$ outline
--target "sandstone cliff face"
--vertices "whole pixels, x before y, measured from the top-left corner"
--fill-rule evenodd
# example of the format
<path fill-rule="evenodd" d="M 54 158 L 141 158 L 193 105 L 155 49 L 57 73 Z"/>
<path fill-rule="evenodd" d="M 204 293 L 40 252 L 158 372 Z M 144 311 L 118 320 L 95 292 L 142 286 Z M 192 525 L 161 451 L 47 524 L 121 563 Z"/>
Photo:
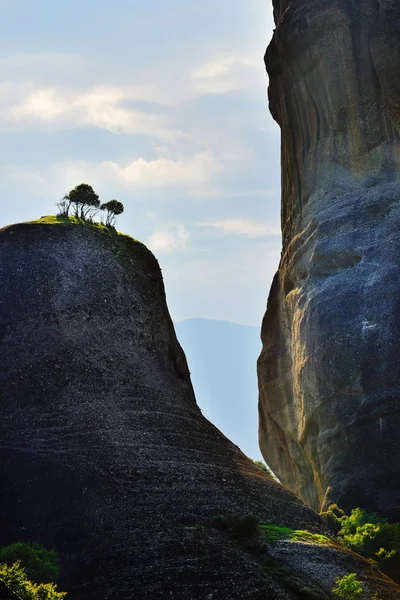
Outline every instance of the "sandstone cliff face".
<path fill-rule="evenodd" d="M 260 415 L 260 443 L 264 456 L 281 480 L 317 511 L 334 501 L 347 510 L 358 505 L 400 519 L 400 447 L 399 443 L 400 407 L 400 202 L 399 178 L 400 136 L 400 5 L 394 0 L 282 0 L 274 2 L 276 30 L 265 57 L 270 79 L 269 96 L 271 112 L 281 128 L 283 252 L 279 269 L 272 286 L 262 330 L 263 350 L 259 360 Z"/>
<path fill-rule="evenodd" d="M 260 471 L 201 414 L 195 402 L 185 358 L 176 338 L 166 305 L 161 274 L 156 260 L 144 246 L 128 238 L 76 225 L 19 224 L 0 231 L 0 379 L 1 391 L 0 414 L 0 544 L 32 540 L 57 549 L 62 561 L 61 589 L 68 589 L 70 600 L 253 599 L 295 600 L 304 597 L 328 598 L 336 577 L 356 570 L 369 588 L 390 599 L 398 597 L 399 588 L 372 571 L 369 564 L 336 547 L 328 557 L 323 549 L 316 569 L 315 557 L 303 552 L 302 544 L 293 544 L 293 553 L 276 546 L 273 570 L 268 570 L 253 553 L 235 545 L 227 535 L 210 524 L 217 514 L 256 514 L 265 522 L 318 530 L 321 526 L 318 517 L 291 494 Z M 295 575 L 294 582 L 275 578 L 276 564 L 281 564 Z"/>

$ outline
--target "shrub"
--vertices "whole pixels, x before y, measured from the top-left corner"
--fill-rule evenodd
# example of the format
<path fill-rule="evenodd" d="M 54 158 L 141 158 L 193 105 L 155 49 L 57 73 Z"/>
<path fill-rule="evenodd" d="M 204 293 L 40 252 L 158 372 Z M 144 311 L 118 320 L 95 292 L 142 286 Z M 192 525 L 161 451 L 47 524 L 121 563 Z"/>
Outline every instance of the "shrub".
<path fill-rule="evenodd" d="M 0 564 L 0 579 L 13 591 L 20 596 L 21 600 L 60 600 L 66 596 L 66 592 L 62 592 L 58 591 L 54 583 L 34 583 L 28 579 L 24 568 L 21 565 L 19 560 L 11 565 L 4 564 Z"/>
<path fill-rule="evenodd" d="M 343 516 L 340 520 L 341 527 L 339 535 L 345 545 L 359 553 L 376 564 L 392 577 L 398 579 L 399 572 L 400 542 L 400 523 L 390 523 L 385 519 L 380 517 L 373 513 L 368 513 L 360 508 L 352 509 L 352 514 Z"/>
<path fill-rule="evenodd" d="M 335 534 L 339 532 L 341 527 L 341 523 L 340 519 L 344 516 L 344 511 L 339 508 L 337 504 L 333 504 L 328 507 L 328 509 L 320 514 L 321 517 L 324 521 L 330 530 Z"/>
<path fill-rule="evenodd" d="M 271 477 L 274 478 L 274 476 L 272 472 L 270 470 L 262 461 L 254 460 L 253 459 L 253 463 L 262 470 L 266 473 Z"/>
<path fill-rule="evenodd" d="M 336 585 L 332 592 L 339 597 L 345 600 L 355 600 L 359 594 L 361 594 L 363 590 L 361 582 L 358 581 L 355 573 L 352 573 L 336 579 Z"/>
<path fill-rule="evenodd" d="M 28 543 L 18 542 L 7 546 L 0 547 L 0 562 L 9 565 L 19 561 L 22 567 L 26 572 L 28 578 L 38 582 L 52 582 L 56 581 L 59 575 L 59 561 L 57 553 L 53 550 L 49 550 L 39 543 L 35 542 Z"/>

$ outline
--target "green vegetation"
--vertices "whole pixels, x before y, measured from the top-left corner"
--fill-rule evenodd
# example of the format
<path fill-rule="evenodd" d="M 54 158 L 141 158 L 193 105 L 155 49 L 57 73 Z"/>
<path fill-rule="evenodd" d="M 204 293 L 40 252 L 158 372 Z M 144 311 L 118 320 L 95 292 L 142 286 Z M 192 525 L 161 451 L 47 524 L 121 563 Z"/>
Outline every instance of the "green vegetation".
<path fill-rule="evenodd" d="M 100 210 L 106 210 L 106 219 L 105 226 L 114 226 L 116 216 L 120 214 L 124 211 L 124 207 L 122 203 L 116 200 L 112 200 L 106 203 L 105 203 L 100 206 Z"/>
<path fill-rule="evenodd" d="M 57 204 L 59 211 L 59 216 L 68 218 L 70 214 L 77 219 L 92 222 L 99 210 L 106 210 L 106 220 L 104 224 L 107 227 L 114 227 L 116 216 L 120 214 L 124 211 L 124 207 L 122 203 L 116 200 L 111 200 L 105 203 L 101 204 L 98 196 L 90 185 L 83 183 L 78 185 L 67 193 Z"/>
<path fill-rule="evenodd" d="M 53 583 L 36 583 L 29 580 L 25 570 L 21 565 L 20 561 L 17 561 L 10 565 L 4 564 L 0 564 L 0 579 L 23 600 L 60 600 L 66 596 L 66 592 L 58 591 L 56 585 Z"/>
<path fill-rule="evenodd" d="M 354 600 L 362 593 L 363 589 L 361 582 L 358 581 L 355 573 L 349 573 L 351 574 L 336 579 L 336 585 L 332 592 L 339 597 L 345 600 Z"/>
<path fill-rule="evenodd" d="M 61 201 L 57 204 L 60 210 L 60 214 L 64 216 L 69 216 L 70 209 L 72 210 L 75 217 L 79 217 L 83 219 L 92 218 L 100 207 L 100 203 L 99 196 L 96 194 L 91 186 L 87 184 L 80 184 L 63 197 Z"/>
<path fill-rule="evenodd" d="M 263 471 L 269 475 L 271 477 L 275 479 L 275 477 L 271 471 L 262 461 L 254 460 L 253 459 L 253 463 Z"/>
<path fill-rule="evenodd" d="M 36 223 L 52 225 L 60 224 L 81 225 L 94 229 L 98 229 L 102 230 L 107 231 L 107 227 L 102 223 L 89 221 L 79 217 L 59 215 L 53 216 L 55 215 L 44 216 L 39 219 L 28 222 L 31 223 Z"/>
<path fill-rule="evenodd" d="M 288 527 L 259 523 L 258 518 L 253 515 L 239 516 L 219 516 L 213 521 L 213 526 L 228 532 L 231 537 L 239 540 L 254 541 L 257 539 L 259 544 L 272 544 L 282 540 L 286 540 L 299 541 L 307 543 L 324 545 L 332 543 L 330 539 L 324 535 L 313 533 L 307 530 L 294 530 Z"/>
<path fill-rule="evenodd" d="M 339 542 L 368 559 L 371 563 L 375 564 L 385 573 L 398 582 L 400 578 L 400 523 L 391 523 L 386 519 L 373 513 L 369 513 L 360 508 L 356 508 L 351 511 L 350 515 L 346 515 L 337 505 L 332 505 L 321 515 L 329 527 L 337 536 Z"/>
<path fill-rule="evenodd" d="M 391 577 L 399 580 L 400 562 L 400 523 L 389 523 L 388 520 L 373 513 L 369 513 L 359 508 L 353 509 L 349 515 L 345 515 L 336 505 L 332 505 L 321 515 L 330 528 L 337 533 L 339 540 L 346 546 L 368 559 Z"/>
<path fill-rule="evenodd" d="M 280 540 L 286 540 L 299 541 L 307 543 L 324 545 L 332 543 L 330 539 L 324 535 L 313 533 L 307 530 L 294 530 L 290 528 L 279 526 L 264 524 L 260 524 L 259 527 L 263 532 L 266 542 L 270 543 L 274 543 Z"/>
<path fill-rule="evenodd" d="M 59 561 L 57 553 L 53 550 L 47 550 L 42 544 L 35 542 L 28 543 L 18 542 L 7 546 L 0 547 L 0 563 L 4 563 L 9 566 L 19 561 L 22 567 L 26 572 L 27 577 L 37 582 L 53 582 L 57 580 L 59 575 Z"/>
<path fill-rule="evenodd" d="M 260 524 L 258 517 L 251 515 L 221 515 L 212 521 L 212 526 L 224 532 L 232 543 L 248 554 L 267 572 L 269 576 L 278 579 L 281 585 L 296 597 L 311 600 L 321 600 L 320 587 L 312 582 L 296 575 L 274 558 L 269 550 L 269 545 L 286 539 L 305 541 L 309 543 L 329 543 L 329 539 L 324 536 L 301 530 L 293 530 L 287 527 L 264 524 Z"/>
<path fill-rule="evenodd" d="M 335 535 L 339 532 L 341 528 L 341 524 L 340 520 L 345 514 L 343 510 L 339 508 L 337 504 L 331 504 L 328 509 L 320 514 L 320 515 L 325 522 L 328 527 Z"/>
<path fill-rule="evenodd" d="M 59 592 L 55 583 L 59 575 L 59 561 L 57 553 L 53 550 L 46 549 L 42 544 L 35 542 L 26 543 L 18 542 L 0 548 L 0 579 L 23 600 L 58 600 L 66 597 L 66 592 Z"/>

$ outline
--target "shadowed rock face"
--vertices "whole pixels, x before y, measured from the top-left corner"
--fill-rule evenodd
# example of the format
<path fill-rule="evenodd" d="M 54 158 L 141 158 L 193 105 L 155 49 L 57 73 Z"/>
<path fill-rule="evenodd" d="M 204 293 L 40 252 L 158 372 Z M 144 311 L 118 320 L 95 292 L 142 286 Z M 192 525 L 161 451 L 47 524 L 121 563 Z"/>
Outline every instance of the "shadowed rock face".
<path fill-rule="evenodd" d="M 61 589 L 67 589 L 71 600 L 132 600 L 238 598 L 295 600 L 302 597 L 300 590 L 305 584 L 321 598 L 328 598 L 337 576 L 349 572 L 348 554 L 337 548 L 334 559 L 321 552 L 320 564 L 332 574 L 323 583 L 306 568 L 309 558 L 299 549 L 288 572 L 298 575 L 295 581 L 276 580 L 271 572 L 253 554 L 232 543 L 227 534 L 212 527 L 211 522 L 217 514 L 256 514 L 265 522 L 319 530 L 319 518 L 279 484 L 273 482 L 202 416 L 195 402 L 185 357 L 176 339 L 166 305 L 161 274 L 156 260 L 144 246 L 129 238 L 75 225 L 21 224 L 0 231 L 0 311 L 1 351 L 0 372 L 1 393 L 0 414 L 0 544 L 32 540 L 57 549 L 62 561 Z M 374 591 L 384 592 L 389 599 L 398 597 L 399 588 L 361 561 L 356 570 Z M 286 552 L 282 553 L 284 565 L 291 564 Z"/>
<path fill-rule="evenodd" d="M 400 4 L 394 0 L 295 0 L 274 2 L 276 30 L 266 54 L 266 64 L 270 77 L 269 95 L 271 112 L 281 128 L 283 251 L 280 266 L 272 286 L 262 330 L 263 350 L 259 360 L 260 417 L 260 443 L 264 457 L 282 481 L 316 510 L 335 501 L 346 510 L 358 505 L 400 519 L 400 446 L 399 442 L 400 408 L 400 191 L 399 187 L 400 125 Z"/>

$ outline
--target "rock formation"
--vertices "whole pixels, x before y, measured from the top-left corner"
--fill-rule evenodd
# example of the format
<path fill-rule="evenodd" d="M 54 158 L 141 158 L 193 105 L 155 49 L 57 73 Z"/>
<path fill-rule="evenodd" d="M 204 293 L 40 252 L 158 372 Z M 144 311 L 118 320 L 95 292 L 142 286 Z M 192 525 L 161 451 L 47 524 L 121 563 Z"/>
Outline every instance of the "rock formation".
<path fill-rule="evenodd" d="M 281 127 L 282 203 L 283 250 L 279 269 L 272 286 L 262 330 L 263 349 L 259 361 L 260 413 L 260 442 L 263 455 L 281 481 L 317 510 L 335 501 L 346 510 L 358 505 L 400 520 L 400 294 L 400 193 L 398 180 L 400 161 L 400 4 L 395 0 L 274 0 L 276 29 L 266 54 L 266 65 L 270 77 L 269 96 L 271 114 Z"/>
<path fill-rule="evenodd" d="M 116 233 L 81 225 L 31 223 L 11 226 L 0 231 L 0 380 L 1 384 L 0 421 L 0 545 L 16 541 L 37 541 L 60 552 L 62 572 L 59 588 L 69 590 L 69 600 L 252 599 L 294 600 L 305 598 L 328 598 L 337 576 L 356 570 L 369 589 L 394 600 L 400 589 L 371 568 L 367 562 L 337 547 L 329 554 L 325 549 L 303 552 L 300 544 L 293 543 L 293 565 L 285 547 L 267 562 L 251 547 L 243 547 L 213 525 L 216 515 L 256 515 L 264 522 L 317 531 L 321 529 L 319 518 L 292 494 L 263 473 L 201 415 L 194 398 L 185 357 L 177 341 L 167 308 L 160 270 L 154 256 L 140 243 Z M 281 561 L 280 578 L 275 575 Z M 319 560 L 318 570 L 311 567 Z"/>

